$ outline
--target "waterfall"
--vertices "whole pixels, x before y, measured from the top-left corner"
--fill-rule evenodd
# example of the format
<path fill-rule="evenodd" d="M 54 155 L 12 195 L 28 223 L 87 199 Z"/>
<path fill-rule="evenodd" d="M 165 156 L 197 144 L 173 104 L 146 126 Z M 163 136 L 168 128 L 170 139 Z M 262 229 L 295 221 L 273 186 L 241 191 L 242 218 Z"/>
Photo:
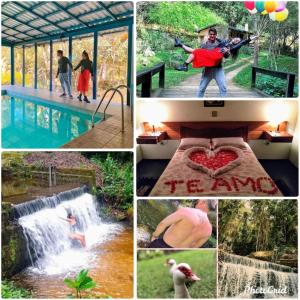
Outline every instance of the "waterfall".
<path fill-rule="evenodd" d="M 91 194 L 86 193 L 86 188 L 78 188 L 49 197 L 32 201 L 15 206 L 16 215 L 19 216 L 18 223 L 22 227 L 27 244 L 27 248 L 31 261 L 31 271 L 36 272 L 50 274 L 56 274 L 70 271 L 79 270 L 89 265 L 93 258 L 93 251 L 90 251 L 94 245 L 109 239 L 122 229 L 122 225 L 103 223 L 98 213 L 96 202 Z M 78 241 L 70 239 L 71 227 L 65 219 L 70 212 L 75 216 L 76 220 L 75 232 L 85 235 L 87 247 L 83 249 Z"/>
<path fill-rule="evenodd" d="M 223 253 L 220 254 L 219 265 L 219 296 L 222 297 L 257 298 L 272 298 L 293 297 L 297 298 L 298 292 L 298 273 L 293 272 L 293 268 L 290 267 L 240 256 Z"/>
<path fill-rule="evenodd" d="M 59 204 L 64 201 L 67 201 L 75 198 L 79 196 L 88 191 L 87 185 L 82 187 L 76 188 L 71 190 L 59 193 L 59 194 L 48 197 L 39 198 L 34 200 L 22 203 L 14 206 L 14 214 L 15 218 L 19 218 L 26 215 L 29 215 L 45 208 L 53 208 L 57 206 Z"/>

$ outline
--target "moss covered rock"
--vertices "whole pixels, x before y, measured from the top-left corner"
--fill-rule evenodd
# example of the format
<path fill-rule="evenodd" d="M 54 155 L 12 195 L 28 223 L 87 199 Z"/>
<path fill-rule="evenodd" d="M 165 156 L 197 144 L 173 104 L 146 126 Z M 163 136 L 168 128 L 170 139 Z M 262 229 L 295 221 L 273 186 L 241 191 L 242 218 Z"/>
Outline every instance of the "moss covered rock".
<path fill-rule="evenodd" d="M 27 248 L 26 240 L 23 233 L 22 227 L 13 221 L 13 217 L 12 206 L 8 203 L 2 203 L 2 278 L 9 278 L 22 270 L 30 264 L 30 259 Z"/>

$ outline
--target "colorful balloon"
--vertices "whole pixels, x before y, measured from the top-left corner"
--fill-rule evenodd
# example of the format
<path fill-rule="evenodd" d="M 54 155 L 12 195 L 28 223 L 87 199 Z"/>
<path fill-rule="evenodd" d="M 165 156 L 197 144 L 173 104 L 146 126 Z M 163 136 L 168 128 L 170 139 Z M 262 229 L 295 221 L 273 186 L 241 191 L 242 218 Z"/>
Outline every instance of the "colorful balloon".
<path fill-rule="evenodd" d="M 285 8 L 283 11 L 277 12 L 275 14 L 275 19 L 276 21 L 281 22 L 285 21 L 287 18 L 289 13 L 288 9 Z"/>
<path fill-rule="evenodd" d="M 279 1 L 277 4 L 275 11 L 277 12 L 281 12 L 282 11 L 286 8 L 286 4 L 285 1 Z"/>
<path fill-rule="evenodd" d="M 253 1 L 246 1 L 245 0 L 244 5 L 247 9 L 251 11 L 252 10 L 255 8 L 255 2 Z"/>
<path fill-rule="evenodd" d="M 255 2 L 255 7 L 259 13 L 262 13 L 265 9 L 265 5 L 264 1 L 257 1 L 259 2 Z"/>
<path fill-rule="evenodd" d="M 265 10 L 269 13 L 273 12 L 274 11 L 275 11 L 277 5 L 275 1 L 266 1 L 265 4 Z"/>

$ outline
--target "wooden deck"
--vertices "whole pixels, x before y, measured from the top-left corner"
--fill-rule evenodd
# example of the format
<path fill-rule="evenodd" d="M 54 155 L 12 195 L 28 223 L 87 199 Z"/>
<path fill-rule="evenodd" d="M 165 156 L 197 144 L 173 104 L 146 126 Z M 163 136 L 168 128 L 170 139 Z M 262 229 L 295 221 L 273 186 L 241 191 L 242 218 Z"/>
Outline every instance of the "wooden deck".
<path fill-rule="evenodd" d="M 162 98 L 196 98 L 197 92 L 201 77 L 201 70 L 198 75 L 192 76 L 180 83 L 180 85 L 163 89 L 160 92 L 157 97 Z M 260 94 L 253 90 L 240 87 L 236 85 L 233 81 L 233 79 L 237 73 L 241 71 L 244 68 L 250 64 L 246 61 L 244 65 L 226 74 L 227 94 L 227 98 L 262 98 L 261 94 Z M 216 98 L 220 97 L 219 90 L 215 80 L 212 80 L 207 88 L 205 93 L 204 98 Z"/>

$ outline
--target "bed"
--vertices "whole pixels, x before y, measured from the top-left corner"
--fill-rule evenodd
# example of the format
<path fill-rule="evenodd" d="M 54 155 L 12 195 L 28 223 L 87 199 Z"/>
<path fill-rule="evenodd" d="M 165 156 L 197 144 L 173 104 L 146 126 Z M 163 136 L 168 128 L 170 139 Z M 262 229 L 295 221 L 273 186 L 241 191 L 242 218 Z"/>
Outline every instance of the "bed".
<path fill-rule="evenodd" d="M 228 170 L 215 176 L 212 176 L 202 170 L 192 168 L 186 161 L 187 151 L 192 151 L 189 147 L 182 149 L 180 145 L 174 155 L 152 190 L 149 196 L 178 196 L 182 197 L 191 196 L 249 196 L 278 197 L 282 195 L 279 189 L 260 164 L 252 150 L 247 142 L 248 132 L 247 126 L 237 128 L 213 128 L 197 129 L 184 127 L 180 128 L 180 134 L 182 139 L 194 138 L 195 139 L 209 139 L 212 141 L 220 139 L 233 137 L 238 138 L 242 138 L 242 145 L 228 145 L 238 149 L 242 157 L 240 163 Z"/>

